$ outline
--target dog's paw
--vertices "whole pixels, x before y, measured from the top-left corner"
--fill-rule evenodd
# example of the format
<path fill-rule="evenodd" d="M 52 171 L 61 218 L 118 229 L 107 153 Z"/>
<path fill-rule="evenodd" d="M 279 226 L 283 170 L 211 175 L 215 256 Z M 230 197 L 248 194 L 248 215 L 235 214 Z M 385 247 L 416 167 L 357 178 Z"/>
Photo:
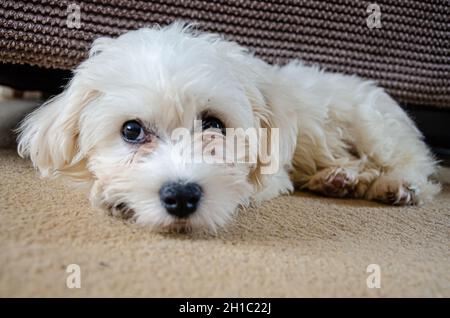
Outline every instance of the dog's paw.
<path fill-rule="evenodd" d="M 407 182 L 400 180 L 381 177 L 374 182 L 370 188 L 367 193 L 367 197 L 369 200 L 373 200 L 381 202 L 392 205 L 402 206 L 411 205 L 415 205 L 419 203 L 417 194 L 419 189 L 415 186 Z"/>
<path fill-rule="evenodd" d="M 288 194 L 294 191 L 294 187 L 288 175 L 285 170 L 279 170 L 276 174 L 270 175 L 263 175 L 261 181 L 262 187 L 253 196 L 253 202 L 258 205 L 265 201 L 270 200 L 281 195 Z"/>
<path fill-rule="evenodd" d="M 308 184 L 308 189 L 313 191 L 318 192 L 327 196 L 336 197 L 350 197 L 354 196 L 356 186 L 358 183 L 357 173 L 351 170 L 343 168 L 337 167 L 339 168 L 330 168 L 319 171 L 318 173 L 311 178 Z"/>

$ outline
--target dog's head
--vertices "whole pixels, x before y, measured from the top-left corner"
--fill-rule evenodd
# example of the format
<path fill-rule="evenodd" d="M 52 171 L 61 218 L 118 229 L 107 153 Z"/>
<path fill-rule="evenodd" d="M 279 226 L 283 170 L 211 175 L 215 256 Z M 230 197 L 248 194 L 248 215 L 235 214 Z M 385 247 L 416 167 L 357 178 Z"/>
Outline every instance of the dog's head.
<path fill-rule="evenodd" d="M 74 72 L 74 76 L 65 91 L 45 104 L 25 119 L 20 128 L 19 153 L 29 157 L 44 176 L 62 175 L 90 184 L 92 201 L 119 213 L 132 216 L 139 223 L 157 228 L 176 227 L 200 227 L 214 230 L 228 221 L 238 206 L 247 203 L 255 188 L 258 164 L 217 161 L 217 150 L 208 151 L 208 146 L 226 139 L 226 128 L 257 128 L 270 125 L 263 95 L 258 87 L 260 80 L 258 70 L 266 65 L 249 55 L 237 44 L 225 41 L 217 36 L 201 34 L 181 24 L 175 24 L 161 29 L 143 29 L 127 33 L 116 39 L 102 38 L 95 41 L 88 58 Z M 200 128 L 201 136 L 195 134 L 195 120 L 201 120 Z M 180 138 L 186 130 L 190 138 Z M 194 159 L 200 153 L 201 160 Z"/>

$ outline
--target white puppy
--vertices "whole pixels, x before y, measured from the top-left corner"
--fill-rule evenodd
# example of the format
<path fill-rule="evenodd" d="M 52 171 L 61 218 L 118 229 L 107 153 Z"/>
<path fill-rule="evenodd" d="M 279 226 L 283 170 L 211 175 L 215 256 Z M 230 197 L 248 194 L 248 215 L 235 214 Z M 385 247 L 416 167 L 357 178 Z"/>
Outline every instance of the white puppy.
<path fill-rule="evenodd" d="M 44 176 L 66 176 L 90 185 L 92 202 L 155 229 L 174 228 L 203 228 L 213 230 L 229 221 L 237 208 L 253 201 L 260 202 L 294 190 L 294 186 L 330 196 L 364 198 L 396 205 L 420 204 L 431 199 L 440 189 L 439 185 L 428 180 L 437 167 L 418 130 L 397 103 L 372 82 L 357 77 L 325 72 L 315 67 L 307 67 L 297 60 L 283 67 L 268 65 L 238 45 L 211 34 L 202 34 L 178 22 L 164 28 L 146 28 L 126 33 L 116 39 L 100 38 L 94 42 L 89 58 L 78 66 L 66 90 L 29 115 L 20 126 L 19 153 L 30 158 Z M 255 163 L 191 161 L 192 153 L 204 152 L 205 145 L 225 139 L 225 128 L 278 128 L 276 140 L 259 137 L 258 146 L 273 150 L 277 142 L 276 160 L 278 170 L 263 174 L 260 157 Z M 201 119 L 203 130 L 213 139 L 201 139 L 200 147 L 172 138 L 174 131 L 181 126 L 193 132 L 195 119 Z"/>

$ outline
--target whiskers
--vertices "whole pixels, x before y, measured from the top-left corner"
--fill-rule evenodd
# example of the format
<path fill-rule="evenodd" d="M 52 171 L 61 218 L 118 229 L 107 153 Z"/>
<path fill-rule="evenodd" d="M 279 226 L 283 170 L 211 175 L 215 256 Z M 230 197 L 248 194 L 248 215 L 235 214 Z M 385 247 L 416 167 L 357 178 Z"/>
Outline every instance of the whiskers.
<path fill-rule="evenodd" d="M 121 202 L 119 203 L 113 204 L 109 204 L 108 206 L 108 210 L 110 213 L 110 215 L 116 217 L 121 218 L 125 220 L 130 220 L 134 219 L 135 215 L 135 214 L 134 210 L 129 207 L 126 203 Z"/>

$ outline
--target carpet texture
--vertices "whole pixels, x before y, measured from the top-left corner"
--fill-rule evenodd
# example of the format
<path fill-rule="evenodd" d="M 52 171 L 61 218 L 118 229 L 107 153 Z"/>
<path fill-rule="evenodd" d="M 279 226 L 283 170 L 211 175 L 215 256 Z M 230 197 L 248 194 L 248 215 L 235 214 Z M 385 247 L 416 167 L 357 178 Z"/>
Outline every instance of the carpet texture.
<path fill-rule="evenodd" d="M 216 236 L 193 234 L 156 234 L 90 208 L 84 193 L 73 189 L 59 181 L 46 181 L 39 179 L 28 161 L 18 158 L 13 150 L 0 150 L 0 296 L 55 296 L 68 297 L 91 296 L 199 296 L 203 297 L 218 296 L 268 296 L 362 296 L 366 297 L 389 296 L 450 296 L 450 255 L 449 251 L 450 187 L 446 188 L 432 203 L 424 207 L 389 207 L 365 201 L 329 199 L 302 193 L 276 199 L 257 208 L 241 212 L 233 224 Z M 81 289 L 66 288 L 66 266 L 75 263 L 81 267 Z M 369 289 L 366 284 L 368 264 L 379 264 L 381 271 L 381 289 Z"/>
<path fill-rule="evenodd" d="M 130 30 L 146 26 L 165 25 L 177 19 L 197 22 L 201 29 L 221 34 L 247 47 L 257 55 L 272 63 L 284 63 L 294 58 L 299 58 L 334 71 L 355 74 L 375 80 L 382 86 L 400 103 L 450 108 L 450 2 L 446 0 L 378 0 L 381 28 L 368 28 L 367 21 L 370 15 L 375 16 L 368 6 L 375 1 L 344 0 L 276 0 L 272 1 L 232 0 L 211 1 L 207 0 L 154 0 L 150 1 L 130 0 L 6 0 L 0 2 L 0 61 L 11 63 L 24 63 L 47 67 L 70 69 L 84 59 L 93 40 L 101 36 L 116 36 Z M 79 28 L 73 27 L 75 10 L 70 4 L 79 4 Z"/>

